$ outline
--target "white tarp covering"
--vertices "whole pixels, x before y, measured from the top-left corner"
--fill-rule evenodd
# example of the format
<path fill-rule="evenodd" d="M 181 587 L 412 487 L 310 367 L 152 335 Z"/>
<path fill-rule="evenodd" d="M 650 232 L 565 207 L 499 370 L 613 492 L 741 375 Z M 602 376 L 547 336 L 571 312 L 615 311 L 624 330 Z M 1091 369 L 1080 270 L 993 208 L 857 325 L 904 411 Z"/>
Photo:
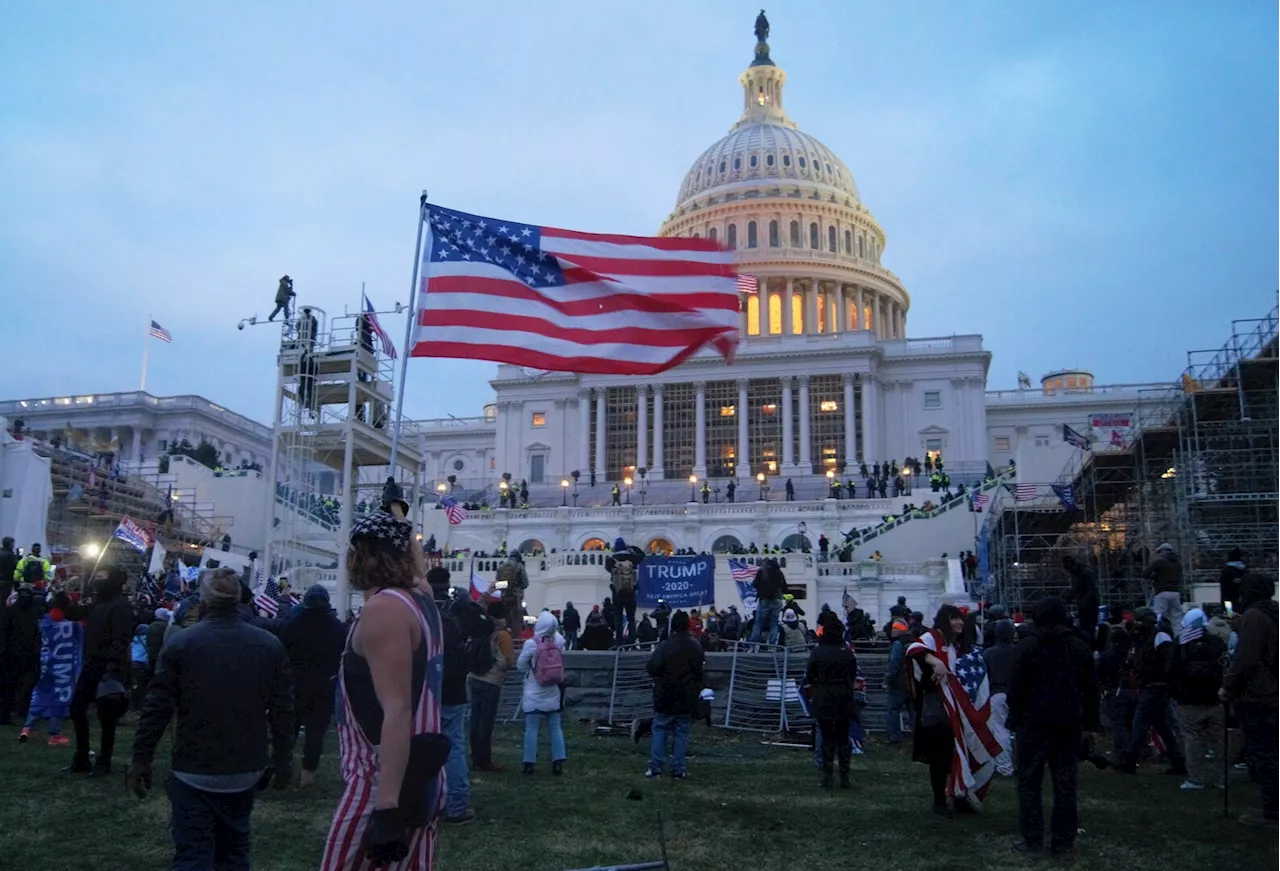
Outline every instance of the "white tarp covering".
<path fill-rule="evenodd" d="M 7 434 L 0 430 L 0 437 L 6 441 L 0 448 L 0 536 L 14 537 L 16 545 L 28 551 L 33 543 L 40 542 L 47 553 L 46 524 L 49 508 L 53 497 L 50 459 L 36 456 L 29 441 L 10 440 Z"/>

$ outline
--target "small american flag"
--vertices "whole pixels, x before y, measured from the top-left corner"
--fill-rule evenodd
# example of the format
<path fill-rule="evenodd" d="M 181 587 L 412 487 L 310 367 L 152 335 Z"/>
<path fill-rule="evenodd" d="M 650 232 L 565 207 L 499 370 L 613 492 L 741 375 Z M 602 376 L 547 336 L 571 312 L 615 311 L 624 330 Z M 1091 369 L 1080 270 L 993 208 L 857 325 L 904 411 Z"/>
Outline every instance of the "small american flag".
<path fill-rule="evenodd" d="M 857 608 L 858 606 L 857 600 L 848 592 L 847 588 L 845 588 L 842 593 L 842 608 L 847 613 L 851 612 Z"/>
<path fill-rule="evenodd" d="M 439 501 L 445 511 L 450 525 L 459 525 L 468 518 L 468 511 L 451 496 L 445 496 Z"/>
<path fill-rule="evenodd" d="M 991 495 L 985 492 L 976 494 L 973 500 L 974 510 L 979 511 L 985 508 L 987 504 L 991 501 Z"/>
<path fill-rule="evenodd" d="M 277 582 L 274 578 L 268 578 L 263 590 L 256 595 L 253 600 L 253 605 L 268 616 L 273 618 L 277 616 L 279 608 L 277 600 L 280 592 Z"/>
<path fill-rule="evenodd" d="M 149 335 L 167 343 L 172 343 L 172 338 L 170 332 L 159 324 L 154 320 L 150 321 Z"/>
<path fill-rule="evenodd" d="M 1089 450 L 1090 446 L 1090 440 L 1084 435 L 1065 424 L 1063 426 L 1063 439 L 1065 442 L 1083 450 Z"/>
<path fill-rule="evenodd" d="M 737 281 L 737 291 L 741 293 L 756 294 L 759 289 L 758 279 L 754 276 L 742 274 L 739 274 Z"/>
<path fill-rule="evenodd" d="M 749 582 L 753 581 L 759 568 L 744 561 L 729 559 L 728 564 L 732 580 L 736 582 Z"/>
<path fill-rule="evenodd" d="M 1028 501 L 1036 498 L 1037 494 L 1037 485 L 1028 483 L 1020 483 L 1016 485 L 1015 496 L 1015 501 Z"/>
<path fill-rule="evenodd" d="M 739 298 L 735 291 L 738 273 L 733 254 L 708 238 L 662 238 L 593 234 L 495 219 L 428 205 L 426 219 L 431 233 L 423 251 L 422 276 L 410 356 L 479 359 L 556 371 L 599 374 L 652 375 L 673 368 L 709 344 L 728 360 L 739 342 Z"/>
<path fill-rule="evenodd" d="M 381 325 L 374 307 L 368 297 L 362 293 L 362 299 L 365 315 L 371 330 L 378 338 L 384 354 L 391 359 L 396 359 L 397 352 L 393 342 Z"/>

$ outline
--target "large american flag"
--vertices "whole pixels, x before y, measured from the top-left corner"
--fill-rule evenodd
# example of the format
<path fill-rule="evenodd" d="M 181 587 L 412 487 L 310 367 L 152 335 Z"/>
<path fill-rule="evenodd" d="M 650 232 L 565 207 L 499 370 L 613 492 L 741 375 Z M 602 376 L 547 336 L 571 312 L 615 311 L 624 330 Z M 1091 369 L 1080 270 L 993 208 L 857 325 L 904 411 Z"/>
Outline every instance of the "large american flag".
<path fill-rule="evenodd" d="M 427 208 L 429 235 L 423 253 L 421 292 L 411 356 L 482 359 L 547 370 L 597 374 L 650 375 L 670 369 L 710 343 L 728 360 L 739 342 L 739 302 L 733 253 L 704 238 L 658 238 L 591 234 L 476 216 L 432 205 Z"/>
<path fill-rule="evenodd" d="M 946 644 L 938 630 L 932 629 L 907 648 L 906 655 L 912 663 L 914 678 L 920 682 L 932 680 L 932 669 L 924 663 L 924 657 L 929 653 L 942 660 L 949 670 L 939 688 L 951 726 L 954 747 L 947 783 L 947 793 L 959 799 L 971 794 L 982 799 L 995 772 L 995 760 L 1003 749 L 989 727 L 990 705 L 989 680 L 981 656 L 959 656 L 955 647 Z"/>
<path fill-rule="evenodd" d="M 397 352 L 393 342 L 380 323 L 375 308 L 367 296 L 362 293 L 362 300 L 364 313 L 373 334 L 377 336 L 381 345 L 383 352 L 388 358 L 393 359 L 397 358 Z"/>
<path fill-rule="evenodd" d="M 1037 494 L 1037 485 L 1029 483 L 1020 483 L 1016 485 L 1015 496 L 1015 501 L 1028 501 L 1036 498 Z"/>
<path fill-rule="evenodd" d="M 740 560 L 729 559 L 728 566 L 730 571 L 731 579 L 736 582 L 753 582 L 759 567 Z"/>
<path fill-rule="evenodd" d="M 452 496 L 445 496 L 439 501 L 445 512 L 450 525 L 458 525 L 467 519 L 468 513 L 464 506 L 460 505 Z"/>

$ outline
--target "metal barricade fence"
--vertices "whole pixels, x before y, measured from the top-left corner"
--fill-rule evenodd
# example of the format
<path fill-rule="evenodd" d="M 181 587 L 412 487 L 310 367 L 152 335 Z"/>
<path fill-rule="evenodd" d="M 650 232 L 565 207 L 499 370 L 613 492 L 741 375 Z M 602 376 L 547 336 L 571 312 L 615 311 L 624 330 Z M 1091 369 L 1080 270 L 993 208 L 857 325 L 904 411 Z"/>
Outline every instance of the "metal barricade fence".
<path fill-rule="evenodd" d="M 788 695 L 794 695 L 798 701 L 798 684 L 788 685 L 786 678 L 786 663 L 785 648 L 774 645 L 732 642 L 729 650 L 733 653 L 723 726 L 728 729 L 774 733 L 782 731 L 785 725 L 784 708 Z"/>
<path fill-rule="evenodd" d="M 654 644 L 636 644 L 622 647 L 615 650 L 613 676 L 607 720 L 611 724 L 625 723 L 651 715 L 653 707 L 652 680 L 647 671 L 647 666 Z"/>

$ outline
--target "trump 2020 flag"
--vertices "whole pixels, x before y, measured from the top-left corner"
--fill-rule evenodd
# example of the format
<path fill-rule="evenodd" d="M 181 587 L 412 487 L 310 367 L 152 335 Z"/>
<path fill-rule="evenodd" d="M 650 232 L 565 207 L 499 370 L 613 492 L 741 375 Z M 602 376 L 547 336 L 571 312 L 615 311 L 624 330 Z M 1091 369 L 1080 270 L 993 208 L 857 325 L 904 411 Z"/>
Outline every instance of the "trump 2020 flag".
<path fill-rule="evenodd" d="M 650 375 L 671 369 L 708 344 L 729 360 L 739 340 L 739 301 L 735 255 L 708 238 L 657 238 L 584 233 L 478 216 L 428 204 L 425 215 L 429 230 L 422 256 L 422 274 L 411 356 L 481 359 L 546 370 L 591 374 Z"/>
<path fill-rule="evenodd" d="M 152 535 L 131 519 L 126 517 L 122 519 L 119 525 L 113 533 L 113 538 L 119 539 L 140 552 L 145 552 L 153 543 Z"/>

